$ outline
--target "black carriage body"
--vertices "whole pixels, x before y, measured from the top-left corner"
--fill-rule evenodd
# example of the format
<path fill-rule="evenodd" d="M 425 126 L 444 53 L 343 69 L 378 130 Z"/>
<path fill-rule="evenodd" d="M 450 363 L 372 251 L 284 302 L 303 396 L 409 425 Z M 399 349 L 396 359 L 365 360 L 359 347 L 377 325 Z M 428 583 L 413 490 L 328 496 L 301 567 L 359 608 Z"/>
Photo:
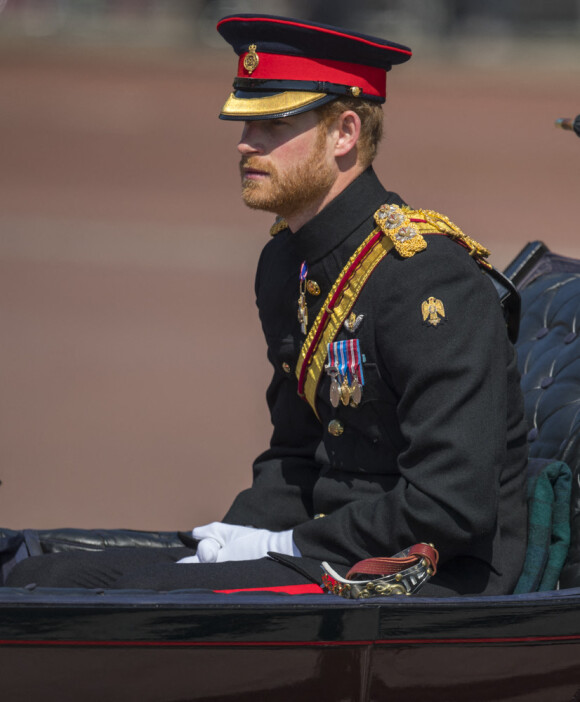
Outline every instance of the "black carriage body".
<path fill-rule="evenodd" d="M 109 701 L 170 702 L 185 700 L 354 700 L 463 701 L 572 701 L 580 687 L 580 589 L 498 598 L 385 598 L 354 602 L 333 596 L 227 595 L 185 592 L 162 593 L 67 590 L 21 591 L 12 588 L 4 593 L 1 602 L 0 647 L 3 700 Z"/>

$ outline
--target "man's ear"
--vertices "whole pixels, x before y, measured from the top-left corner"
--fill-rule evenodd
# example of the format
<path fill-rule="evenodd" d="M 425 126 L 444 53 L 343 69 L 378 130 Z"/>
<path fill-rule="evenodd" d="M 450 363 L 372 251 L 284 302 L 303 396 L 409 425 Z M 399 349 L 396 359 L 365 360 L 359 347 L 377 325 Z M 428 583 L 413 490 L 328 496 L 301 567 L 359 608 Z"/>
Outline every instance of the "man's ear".
<path fill-rule="evenodd" d="M 360 117 L 353 110 L 347 110 L 338 117 L 335 126 L 335 140 L 334 153 L 335 157 L 341 157 L 350 153 L 356 146 L 360 135 L 361 125 Z"/>

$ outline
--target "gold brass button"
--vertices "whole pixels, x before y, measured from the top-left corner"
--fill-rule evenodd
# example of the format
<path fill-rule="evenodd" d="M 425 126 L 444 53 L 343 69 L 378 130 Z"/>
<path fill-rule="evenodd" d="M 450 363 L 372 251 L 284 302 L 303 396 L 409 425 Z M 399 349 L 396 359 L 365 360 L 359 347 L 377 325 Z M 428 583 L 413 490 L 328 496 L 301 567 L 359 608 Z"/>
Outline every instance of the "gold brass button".
<path fill-rule="evenodd" d="M 306 284 L 306 288 L 308 293 L 312 295 L 316 296 L 320 295 L 321 291 L 320 287 L 316 281 L 312 280 L 308 280 Z"/>
<path fill-rule="evenodd" d="M 328 426 L 328 430 L 331 435 L 338 437 L 342 435 L 344 431 L 343 423 L 336 419 L 334 419 L 329 422 Z"/>
<path fill-rule="evenodd" d="M 285 373 L 289 374 L 291 371 L 291 367 L 287 362 L 283 362 L 282 364 L 282 368 Z"/>
<path fill-rule="evenodd" d="M 319 513 L 315 515 L 314 514 L 314 519 L 318 519 L 323 518 L 326 516 L 324 513 Z"/>

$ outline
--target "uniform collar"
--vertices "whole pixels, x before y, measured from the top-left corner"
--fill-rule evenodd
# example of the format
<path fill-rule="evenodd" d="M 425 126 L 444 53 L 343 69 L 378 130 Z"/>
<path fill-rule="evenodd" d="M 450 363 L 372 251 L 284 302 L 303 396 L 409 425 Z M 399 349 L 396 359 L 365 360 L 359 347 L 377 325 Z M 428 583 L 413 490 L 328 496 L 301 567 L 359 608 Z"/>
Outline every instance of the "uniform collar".
<path fill-rule="evenodd" d="M 311 263 L 327 255 L 344 241 L 371 216 L 383 203 L 403 203 L 397 195 L 386 190 L 379 181 L 372 167 L 369 167 L 351 183 L 319 213 L 297 231 L 289 236 L 290 245 L 300 257 Z M 364 235 L 370 234 L 372 226 Z"/>

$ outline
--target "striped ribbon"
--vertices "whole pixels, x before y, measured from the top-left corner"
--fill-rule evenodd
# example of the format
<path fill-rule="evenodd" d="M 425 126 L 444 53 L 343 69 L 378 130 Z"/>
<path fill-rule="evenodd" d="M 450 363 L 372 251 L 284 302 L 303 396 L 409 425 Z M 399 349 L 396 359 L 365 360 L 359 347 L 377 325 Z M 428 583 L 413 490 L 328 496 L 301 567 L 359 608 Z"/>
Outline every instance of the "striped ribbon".
<path fill-rule="evenodd" d="M 359 339 L 349 339 L 341 341 L 329 343 L 327 349 L 329 366 L 337 368 L 340 378 L 340 382 L 346 375 L 349 385 L 352 385 L 355 379 L 363 386 L 364 384 L 364 376 L 362 366 L 362 360 Z"/>

